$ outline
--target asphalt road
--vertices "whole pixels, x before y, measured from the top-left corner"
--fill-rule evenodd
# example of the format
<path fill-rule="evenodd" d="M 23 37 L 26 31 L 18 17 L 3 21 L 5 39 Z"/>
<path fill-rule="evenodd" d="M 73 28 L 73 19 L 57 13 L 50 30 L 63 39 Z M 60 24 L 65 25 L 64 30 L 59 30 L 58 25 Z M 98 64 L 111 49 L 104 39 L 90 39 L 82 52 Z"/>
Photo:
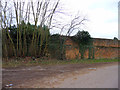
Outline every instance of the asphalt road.
<path fill-rule="evenodd" d="M 104 67 L 98 68 L 92 68 L 94 69 L 90 68 L 88 70 L 89 72 L 85 74 L 81 75 L 77 74 L 79 75 L 74 75 L 65 79 L 63 79 L 65 80 L 58 85 L 53 86 L 59 88 L 118 88 L 118 65 L 113 65 L 111 66 Z"/>

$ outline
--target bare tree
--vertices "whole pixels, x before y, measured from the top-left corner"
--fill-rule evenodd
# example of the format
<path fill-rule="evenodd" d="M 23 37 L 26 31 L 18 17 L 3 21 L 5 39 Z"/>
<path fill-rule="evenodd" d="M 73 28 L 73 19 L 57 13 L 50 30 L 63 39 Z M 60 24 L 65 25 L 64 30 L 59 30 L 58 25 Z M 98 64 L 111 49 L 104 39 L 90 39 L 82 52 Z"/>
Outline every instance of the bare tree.
<path fill-rule="evenodd" d="M 61 32 L 60 30 L 60 36 L 61 34 L 60 38 L 60 42 L 62 46 L 61 56 L 61 59 L 64 59 L 64 55 L 63 57 L 65 48 L 64 45 L 64 43 L 62 41 L 63 39 L 65 43 L 67 39 L 66 37 L 64 38 L 62 34 L 62 32 L 63 32 L 67 31 L 65 35 L 66 36 L 70 36 L 71 35 L 73 31 L 80 30 L 78 29 L 82 28 L 80 27 L 86 23 L 84 22 L 88 20 L 86 18 L 81 16 L 82 15 L 77 14 L 70 22 L 64 25 L 60 24 L 59 25 L 57 28 L 60 28 Z M 55 27 L 56 27 L 56 26 L 55 25 Z M 62 44 L 63 44 L 63 45 L 62 45 Z"/>
<path fill-rule="evenodd" d="M 53 4 L 52 0 L 41 0 L 43 1 L 38 1 L 37 4 L 37 6 L 35 10 L 32 0 L 31 3 L 31 5 L 34 19 L 35 25 L 35 29 L 33 33 L 33 36 L 31 46 L 33 50 L 30 51 L 34 52 L 34 54 L 35 56 L 37 51 L 39 48 L 39 54 L 40 54 L 42 49 L 43 43 L 43 42 L 46 38 L 46 43 L 45 47 L 46 49 L 47 45 L 48 40 L 47 42 L 48 34 L 44 34 L 45 32 L 43 29 L 44 24 L 46 27 L 47 25 L 49 29 L 50 28 L 53 16 L 58 6 L 60 0 L 59 0 L 55 2 L 54 3 L 53 5 L 52 2 Z M 35 33 L 37 32 L 36 29 L 38 21 L 40 22 L 39 26 L 40 26 L 38 33 L 38 35 Z M 40 37 L 40 47 L 36 46 L 36 43 L 37 45 Z"/>
<path fill-rule="evenodd" d="M 3 29 L 3 37 L 6 38 L 6 40 L 4 40 L 6 46 L 3 48 L 6 48 L 6 54 L 7 52 L 7 44 L 5 41 L 7 40 L 7 36 L 9 37 L 9 40 L 12 46 L 14 52 L 14 56 L 22 56 L 26 55 L 27 52 L 29 52 L 31 56 L 39 56 L 43 53 L 46 53 L 47 51 L 48 42 L 49 30 L 53 27 L 55 27 L 59 28 L 61 30 L 60 34 L 61 34 L 67 30 L 66 35 L 66 36 L 70 36 L 72 33 L 74 31 L 78 29 L 85 23 L 86 19 L 86 18 L 83 17 L 83 18 L 78 14 L 69 22 L 65 24 L 63 22 L 59 23 L 58 20 L 59 19 L 54 16 L 59 13 L 60 14 L 64 14 L 64 12 L 60 11 L 59 8 L 60 0 L 39 0 L 35 3 L 31 1 L 26 4 L 28 5 L 24 5 L 27 3 L 23 2 L 15 2 L 15 0 L 12 4 L 11 13 L 9 9 L 9 13 L 8 10 L 9 8 L 6 2 L 4 5 L 4 7 L 2 7 L 2 9 L 0 13 L 0 21 L 1 26 Z M 27 26 L 27 28 L 23 25 L 21 25 L 21 22 L 24 21 L 26 25 L 28 24 L 26 23 L 34 23 L 34 29 L 32 34 L 32 38 L 30 42 L 30 45 L 27 45 L 27 40 L 26 38 L 27 30 L 29 27 Z M 15 25 L 16 23 L 17 29 L 17 39 L 15 43 L 13 41 L 10 35 L 10 33 L 8 29 L 8 27 L 12 25 L 12 23 L 13 21 Z M 55 21 L 55 22 L 54 26 L 53 25 L 53 21 Z M 43 46 L 44 44 L 44 48 L 43 50 Z M 63 37 L 59 38 L 62 39 L 62 38 Z M 22 38 L 23 35 L 23 40 Z M 14 22 L 13 20 L 14 18 Z M 15 12 L 12 12 L 13 11 Z"/>
<path fill-rule="evenodd" d="M 12 17 L 12 12 L 10 12 L 8 9 L 10 8 L 7 8 L 7 2 L 5 2 L 4 6 L 1 5 L 0 18 L 1 20 L 0 21 L 1 21 L 2 35 L 3 35 L 2 41 L 3 43 L 2 44 L 3 44 L 3 49 L 5 51 L 5 54 L 3 53 L 7 57 L 8 56 L 8 50 L 9 48 L 12 48 L 15 57 L 16 56 L 16 50 L 15 49 L 14 43 L 10 35 L 8 27 L 11 25 L 12 19 L 14 18 Z M 8 46 L 8 43 L 10 41 L 10 44 L 9 44 L 11 47 Z M 7 36 L 9 39 L 7 39 Z M 11 52 L 12 53 L 12 52 Z M 6 54 L 6 55 L 5 54 Z"/>
<path fill-rule="evenodd" d="M 81 29 L 81 28 L 85 23 L 87 20 L 87 18 L 82 16 L 79 14 L 75 15 L 75 17 L 73 19 L 72 18 L 70 22 L 62 26 L 61 25 L 61 30 L 60 34 L 66 30 L 67 30 L 66 35 L 66 36 L 70 36 L 71 35 L 73 31 Z"/>

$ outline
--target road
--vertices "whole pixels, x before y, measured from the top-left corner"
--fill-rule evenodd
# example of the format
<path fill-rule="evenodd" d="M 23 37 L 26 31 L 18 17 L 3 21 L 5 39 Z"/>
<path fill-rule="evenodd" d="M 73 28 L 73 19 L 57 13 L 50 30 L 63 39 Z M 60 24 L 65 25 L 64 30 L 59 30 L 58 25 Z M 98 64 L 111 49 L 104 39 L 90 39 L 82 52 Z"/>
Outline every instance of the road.
<path fill-rule="evenodd" d="M 116 62 L 112 63 L 104 63 L 86 64 L 73 64 L 61 65 L 43 66 L 22 67 L 14 68 L 3 68 L 2 73 L 2 85 L 3 87 L 8 84 L 13 84 L 13 88 L 118 88 L 118 63 Z"/>
<path fill-rule="evenodd" d="M 72 88 L 118 88 L 118 65 L 112 65 L 114 66 L 110 66 L 99 68 L 93 68 L 94 69 L 93 70 L 92 69 L 92 68 L 90 69 L 88 70 L 91 70 L 93 71 L 91 71 L 88 71 L 90 72 L 83 75 L 79 75 L 79 74 L 74 76 L 74 75 L 65 79 L 63 82 L 60 82 L 62 83 L 53 87 L 62 88 L 69 88 L 67 87 Z"/>

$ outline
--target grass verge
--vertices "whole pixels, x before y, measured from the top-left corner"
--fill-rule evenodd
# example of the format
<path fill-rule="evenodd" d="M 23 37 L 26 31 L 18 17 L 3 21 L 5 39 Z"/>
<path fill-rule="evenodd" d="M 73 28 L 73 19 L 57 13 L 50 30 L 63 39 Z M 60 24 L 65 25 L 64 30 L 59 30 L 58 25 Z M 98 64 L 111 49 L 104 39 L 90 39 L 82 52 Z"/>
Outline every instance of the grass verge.
<path fill-rule="evenodd" d="M 7 61 L 3 61 L 2 63 L 2 67 L 5 68 L 13 67 L 28 66 L 43 65 L 55 65 L 70 64 L 76 64 L 83 63 L 88 64 L 97 63 L 112 62 L 116 62 L 120 61 L 120 60 L 116 59 L 97 59 L 99 60 L 93 59 L 80 60 L 74 59 L 76 60 L 45 60 L 37 59 L 33 61 L 32 59 L 28 60 L 23 59 L 15 60 L 14 59 Z"/>

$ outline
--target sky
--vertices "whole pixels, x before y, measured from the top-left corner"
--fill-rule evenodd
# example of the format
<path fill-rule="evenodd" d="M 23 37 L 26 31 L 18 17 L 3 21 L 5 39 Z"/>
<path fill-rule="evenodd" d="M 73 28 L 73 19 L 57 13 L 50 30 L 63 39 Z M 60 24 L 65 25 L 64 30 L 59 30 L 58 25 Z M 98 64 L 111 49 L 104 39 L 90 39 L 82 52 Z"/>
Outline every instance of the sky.
<path fill-rule="evenodd" d="M 60 4 L 59 7 L 62 11 L 66 13 L 66 15 L 56 15 L 57 21 L 59 21 L 63 23 L 63 24 L 67 24 L 67 22 L 69 22 L 74 15 L 79 12 L 80 15 L 84 17 L 84 16 L 88 19 L 84 26 L 83 27 L 82 25 L 80 30 L 84 30 L 89 32 L 91 36 L 91 37 L 96 38 L 103 38 L 114 39 L 112 38 L 116 37 L 118 38 L 118 4 L 119 0 L 60 0 Z M 52 28 L 54 29 L 50 30 L 52 34 L 56 33 L 60 33 L 60 31 L 56 29 Z M 71 34 L 74 35 L 77 33 L 77 30 L 76 30 Z M 67 32 L 65 31 L 62 33 L 64 34 Z M 38 0 L 32 0 L 35 2 Z M 26 0 L 25 2 L 29 1 L 30 0 Z M 23 1 L 25 0 L 21 0 Z M 120 36 L 119 38 L 120 39 Z"/>
<path fill-rule="evenodd" d="M 97 38 L 104 38 L 113 39 L 115 37 L 119 38 L 118 37 L 118 4 L 119 0 L 61 0 L 61 2 L 64 8 L 67 12 L 71 12 L 72 15 L 79 11 L 81 15 L 86 16 L 88 20 L 84 27 L 82 27 L 82 29 L 89 32 L 92 37 Z M 63 22 L 67 21 L 67 18 L 66 20 L 65 18 Z M 56 33 L 55 31 L 51 31 L 52 33 Z M 73 34 L 77 33 L 77 31 L 75 32 L 73 32 Z"/>

